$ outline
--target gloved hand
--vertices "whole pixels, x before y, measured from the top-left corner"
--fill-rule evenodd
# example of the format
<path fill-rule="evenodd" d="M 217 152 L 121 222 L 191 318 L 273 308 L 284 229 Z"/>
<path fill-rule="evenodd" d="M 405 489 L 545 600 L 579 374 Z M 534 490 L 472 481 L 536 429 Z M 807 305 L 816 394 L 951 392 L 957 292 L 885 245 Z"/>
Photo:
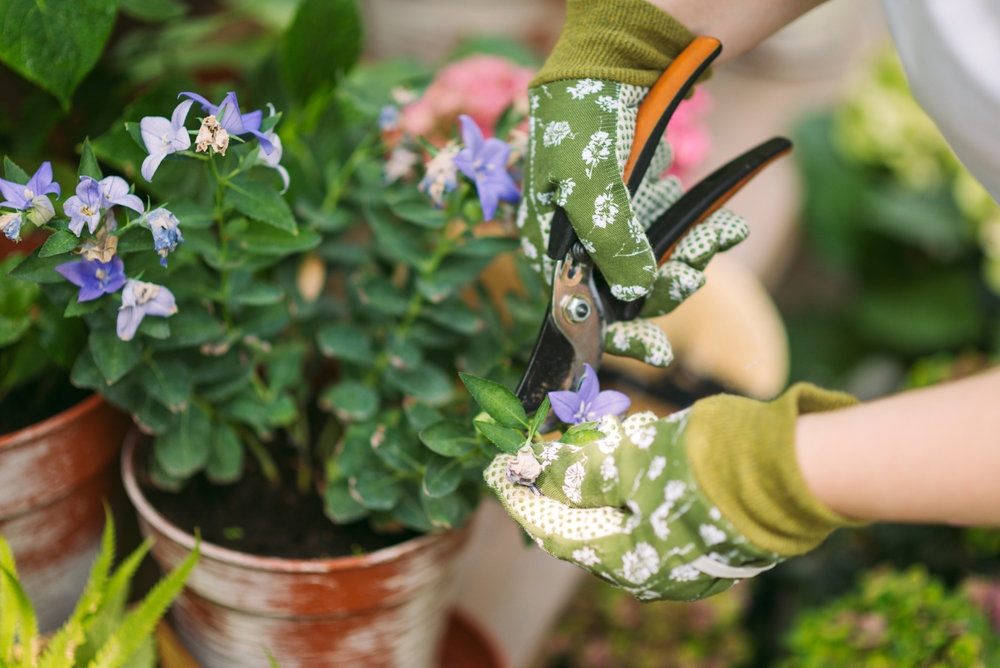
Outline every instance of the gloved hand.
<path fill-rule="evenodd" d="M 661 419 L 649 412 L 633 415 L 622 421 L 616 416 L 604 416 L 597 428 L 604 436 L 581 447 L 554 442 L 532 446 L 543 471 L 534 482 L 540 493 L 508 479 L 508 467 L 517 457 L 498 455 L 484 475 L 510 514 L 546 552 L 584 568 L 643 600 L 694 600 L 724 591 L 737 581 L 754 576 L 786 558 L 812 550 L 836 527 L 857 525 L 829 510 L 811 494 L 799 472 L 794 449 L 795 420 L 798 414 L 843 408 L 857 403 L 851 396 L 799 383 L 771 403 L 722 394 L 699 401 L 693 407 Z"/>
<path fill-rule="evenodd" d="M 568 0 L 566 24 L 559 42 L 529 89 L 529 135 L 523 193 L 517 220 L 525 256 L 548 284 L 552 281 L 553 263 L 546 253 L 555 206 L 563 206 L 578 236 L 618 298 L 627 301 L 647 297 L 641 315 L 646 318 L 667 314 L 704 284 L 702 271 L 713 255 L 742 241 L 749 234 L 745 221 L 722 209 L 693 229 L 680 241 L 669 262 L 659 267 L 643 232 L 684 193 L 676 177 L 659 178 L 669 167 L 673 158 L 669 144 L 663 139 L 633 201 L 623 181 L 623 170 L 632 146 L 638 108 L 650 88 L 674 57 L 694 38 L 692 34 L 666 14 L 644 0 Z M 604 352 L 634 358 L 656 366 L 669 366 L 673 356 L 665 334 L 655 325 L 642 318 L 608 325 Z"/>

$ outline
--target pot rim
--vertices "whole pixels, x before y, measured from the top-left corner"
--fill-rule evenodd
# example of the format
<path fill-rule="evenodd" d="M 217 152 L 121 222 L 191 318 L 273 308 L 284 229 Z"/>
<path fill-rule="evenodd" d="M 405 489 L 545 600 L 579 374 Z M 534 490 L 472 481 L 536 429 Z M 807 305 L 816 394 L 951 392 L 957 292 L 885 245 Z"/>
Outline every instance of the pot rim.
<path fill-rule="evenodd" d="M 63 429 L 66 425 L 99 408 L 105 403 L 100 394 L 96 392 L 76 404 L 48 418 L 18 430 L 0 436 L 0 451 L 11 449 L 34 442 L 52 433 Z"/>
<path fill-rule="evenodd" d="M 254 555 L 226 548 L 202 539 L 200 547 L 201 554 L 217 561 L 252 570 L 294 573 L 326 573 L 362 569 L 398 559 L 454 533 L 452 530 L 416 537 L 399 544 L 357 556 L 309 559 L 294 559 Z M 142 436 L 137 428 L 133 427 L 126 436 L 121 456 L 122 477 L 126 492 L 141 518 L 150 524 L 155 530 L 188 550 L 193 550 L 196 542 L 195 536 L 178 527 L 158 512 L 143 493 L 135 475 L 134 456 Z"/>

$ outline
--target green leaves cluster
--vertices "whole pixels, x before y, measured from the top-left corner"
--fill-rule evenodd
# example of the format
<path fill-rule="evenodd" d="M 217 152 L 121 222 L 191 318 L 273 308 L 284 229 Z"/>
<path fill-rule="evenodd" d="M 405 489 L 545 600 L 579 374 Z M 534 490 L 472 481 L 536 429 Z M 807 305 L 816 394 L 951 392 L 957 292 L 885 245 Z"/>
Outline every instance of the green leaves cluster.
<path fill-rule="evenodd" d="M 916 666 L 938 666 L 950 668 L 973 668 L 995 665 L 1000 658 L 1000 645 L 985 612 L 977 608 L 965 594 L 947 590 L 941 582 L 929 576 L 924 568 L 915 566 L 903 572 L 876 571 L 866 574 L 855 591 L 819 609 L 801 615 L 787 642 L 792 656 L 781 665 L 785 668 L 817 668 L 829 666 L 878 665 L 888 668 Z"/>
<path fill-rule="evenodd" d="M 8 543 L 0 535 L 0 668 L 140 668 L 157 666 L 158 658 L 153 636 L 157 623 L 183 588 L 186 580 L 199 559 L 199 546 L 151 589 L 142 601 L 126 613 L 132 578 L 151 547 L 153 542 L 149 538 L 114 569 L 115 539 L 113 519 L 108 511 L 100 549 L 91 569 L 88 581 L 70 617 L 61 628 L 43 642 L 40 636 L 35 612 L 20 583 L 16 566 Z"/>

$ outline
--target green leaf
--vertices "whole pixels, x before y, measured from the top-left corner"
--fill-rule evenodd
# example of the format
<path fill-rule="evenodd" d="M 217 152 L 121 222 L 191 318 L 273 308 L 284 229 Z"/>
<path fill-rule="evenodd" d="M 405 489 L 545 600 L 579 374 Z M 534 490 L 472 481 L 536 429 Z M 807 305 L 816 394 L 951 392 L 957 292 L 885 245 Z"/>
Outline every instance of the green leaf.
<path fill-rule="evenodd" d="M 241 441 L 235 430 L 226 423 L 213 420 L 209 455 L 205 467 L 205 472 L 210 481 L 216 484 L 228 484 L 236 481 L 242 476 L 244 457 L 244 449 Z"/>
<path fill-rule="evenodd" d="M 502 451 L 508 454 L 515 454 L 526 442 L 526 436 L 522 433 L 514 429 L 510 429 L 493 423 L 482 420 L 478 420 L 474 422 L 477 429 Z"/>
<path fill-rule="evenodd" d="M 17 340 L 30 328 L 32 323 L 30 316 L 26 315 L 12 318 L 0 315 L 0 347 L 6 346 Z"/>
<path fill-rule="evenodd" d="M 529 431 L 529 435 L 537 434 L 549 413 L 551 408 L 551 404 L 548 395 L 546 395 L 542 403 L 536 411 L 530 425 Z"/>
<path fill-rule="evenodd" d="M 226 191 L 226 204 L 233 207 L 241 213 L 252 219 L 260 221 L 294 235 L 299 233 L 292 213 L 286 202 L 274 189 L 246 179 L 236 179 Z"/>
<path fill-rule="evenodd" d="M 456 458 L 450 458 L 434 455 L 428 462 L 423 481 L 423 491 L 428 497 L 439 498 L 450 494 L 456 490 L 462 478 L 462 462 Z"/>
<path fill-rule="evenodd" d="M 343 76 L 355 63 L 361 51 L 362 41 L 362 24 L 355 0 L 302 0 L 294 19 L 282 37 L 279 55 L 285 82 L 301 102 L 307 101 L 315 92 L 333 88 Z"/>
<path fill-rule="evenodd" d="M 170 338 L 171 331 L 168 319 L 160 317 L 148 317 L 143 319 L 137 331 L 141 334 L 157 340 L 165 340 Z"/>
<path fill-rule="evenodd" d="M 135 19 L 150 22 L 158 22 L 176 18 L 184 15 L 187 10 L 186 5 L 178 0 L 120 0 L 120 7 L 122 12 Z"/>
<path fill-rule="evenodd" d="M 294 234 L 276 227 L 271 223 L 266 224 L 250 221 L 246 231 L 237 237 L 237 246 L 249 252 L 265 255 L 288 255 L 302 252 L 314 248 L 320 244 L 322 237 L 311 229 L 305 228 L 298 229 Z"/>
<path fill-rule="evenodd" d="M 425 364 L 414 370 L 402 370 L 391 366 L 386 369 L 383 376 L 385 381 L 393 387 L 410 396 L 431 406 L 440 406 L 450 401 L 454 393 L 454 387 L 450 376 L 437 366 L 429 364 Z"/>
<path fill-rule="evenodd" d="M 492 258 L 462 257 L 454 257 L 446 259 L 431 277 L 420 277 L 417 281 L 417 287 L 421 294 L 433 303 L 437 303 L 473 282 L 492 260 Z M 477 316 L 472 311 L 464 311 L 462 315 L 470 321 L 467 327 L 470 333 L 477 331 L 481 326 Z"/>
<path fill-rule="evenodd" d="M 0 567 L 0 587 L 4 588 L 3 600 L 5 613 L 14 618 L 17 625 L 17 637 L 22 646 L 33 647 L 38 643 L 38 622 L 31 603 L 15 573 L 4 567 Z M 5 540 L 0 546 L 5 552 L 10 550 Z M 32 666 L 29 662 L 25 661 L 22 666 Z"/>
<path fill-rule="evenodd" d="M 469 505 L 457 494 L 449 494 L 439 498 L 429 496 L 421 490 L 420 499 L 421 505 L 428 518 L 435 527 L 448 529 L 460 527 L 470 509 Z"/>
<path fill-rule="evenodd" d="M 443 419 L 442 414 L 435 409 L 422 403 L 415 401 L 404 402 L 404 412 L 409 423 L 414 430 L 418 433 Z"/>
<path fill-rule="evenodd" d="M 178 413 L 184 410 L 188 403 L 193 384 L 192 378 L 185 364 L 175 359 L 166 360 L 159 362 L 155 359 L 149 359 L 138 368 L 137 375 L 139 381 L 146 391 L 172 411 Z"/>
<path fill-rule="evenodd" d="M 503 426 L 516 429 L 523 429 L 529 426 L 526 414 L 521 403 L 513 393 L 505 387 L 495 382 L 467 374 L 459 373 L 460 377 L 475 401 L 498 423 Z"/>
<path fill-rule="evenodd" d="M 53 269 L 58 265 L 64 263 L 67 259 L 60 257 L 39 257 L 40 248 L 34 251 L 16 266 L 8 275 L 15 278 L 35 283 L 61 283 L 67 280 Z"/>
<path fill-rule="evenodd" d="M 326 356 L 368 366 L 374 363 L 375 356 L 373 350 L 373 344 L 370 334 L 361 327 L 354 325 L 341 325 L 330 325 L 320 330 L 317 339 L 321 352 Z"/>
<path fill-rule="evenodd" d="M 175 424 L 165 433 L 156 439 L 154 452 L 157 460 L 168 475 L 178 478 L 187 478 L 202 469 L 208 460 L 211 435 L 211 422 L 204 410 L 199 405 L 190 405 L 179 416 Z"/>
<path fill-rule="evenodd" d="M 422 266 L 433 256 L 426 249 L 424 241 L 418 231 L 408 226 L 402 225 L 383 208 L 366 206 L 363 210 L 367 221 L 374 233 L 376 241 L 375 248 L 380 255 L 393 262 L 401 262 L 417 268 Z"/>
<path fill-rule="evenodd" d="M 475 447 L 476 439 L 466 424 L 452 420 L 442 420 L 425 428 L 419 432 L 420 439 L 429 449 L 438 454 L 448 457 L 458 457 L 467 453 Z"/>
<path fill-rule="evenodd" d="M 352 220 L 350 212 L 343 208 L 338 208 L 329 213 L 313 206 L 305 201 L 298 201 L 295 206 L 295 211 L 303 218 L 317 229 L 327 234 L 332 234 L 344 230 L 351 224 Z"/>
<path fill-rule="evenodd" d="M 329 387 L 321 395 L 319 401 L 320 406 L 335 413 L 343 422 L 362 422 L 370 419 L 376 415 L 380 407 L 381 399 L 376 389 L 359 382 L 348 380 Z"/>
<path fill-rule="evenodd" d="M 393 511 L 393 517 L 410 529 L 424 533 L 429 533 L 435 528 L 424 511 L 420 501 L 421 491 L 411 483 L 404 485 L 403 491 L 397 504 Z"/>
<path fill-rule="evenodd" d="M 453 302 L 448 304 L 431 305 L 423 309 L 421 315 L 436 324 L 446 329 L 468 336 L 480 331 L 486 326 L 477 313 L 461 302 Z"/>
<path fill-rule="evenodd" d="M 409 370 L 417 368 L 423 361 L 423 350 L 411 339 L 406 339 L 393 335 L 390 339 L 386 349 L 389 356 L 389 363 L 393 366 L 400 369 Z"/>
<path fill-rule="evenodd" d="M 137 365 L 143 355 L 143 345 L 137 340 L 123 341 L 118 337 L 114 328 L 109 324 L 92 330 L 89 339 L 89 349 L 98 368 L 109 385 L 114 383 L 122 378 Z"/>
<path fill-rule="evenodd" d="M 49 236 L 39 250 L 39 257 L 44 258 L 67 253 L 75 249 L 80 240 L 76 235 L 69 231 L 60 230 Z"/>
<path fill-rule="evenodd" d="M 401 491 L 400 481 L 396 475 L 387 471 L 379 466 L 365 468 L 349 480 L 351 493 L 361 504 L 370 510 L 382 511 L 391 510 L 398 501 Z"/>
<path fill-rule="evenodd" d="M 88 349 L 84 349 L 77 358 L 71 371 L 70 380 L 75 387 L 98 390 L 106 387 L 106 381 L 94 362 L 93 357 Z"/>
<path fill-rule="evenodd" d="M 170 317 L 169 322 L 171 334 L 169 339 L 153 342 L 154 347 L 159 350 L 166 350 L 197 346 L 214 339 L 224 333 L 224 326 L 203 309 L 197 308 L 188 302 L 187 307 Z"/>
<path fill-rule="evenodd" d="M 412 201 L 390 204 L 390 208 L 393 213 L 402 219 L 428 229 L 438 229 L 444 226 L 447 220 L 445 212 L 442 210 L 434 208 L 427 203 Z"/>
<path fill-rule="evenodd" d="M 83 141 L 81 159 L 78 171 L 78 177 L 88 176 L 98 181 L 103 179 L 103 175 L 88 138 Z"/>
<path fill-rule="evenodd" d="M 456 248 L 452 253 L 453 255 L 463 257 L 494 258 L 503 253 L 516 251 L 520 246 L 519 242 L 515 239 L 499 237 L 484 237 L 482 238 L 474 239 Z"/>
<path fill-rule="evenodd" d="M 0 58 L 8 67 L 55 96 L 60 102 L 64 111 L 68 111 L 74 90 L 96 63 L 113 28 L 118 0 L 48 0 L 41 2 L 34 0 L 3 0 L 0 4 L 0 14 L 3 18 Z"/>
<path fill-rule="evenodd" d="M 75 317 L 95 312 L 101 309 L 105 305 L 106 300 L 101 298 L 80 302 L 75 297 L 68 304 L 64 312 L 64 317 L 67 318 Z"/>
<path fill-rule="evenodd" d="M 263 306 L 278 303 L 284 298 L 285 292 L 279 287 L 265 283 L 261 282 L 251 284 L 239 290 L 231 296 L 231 301 L 234 303 L 252 306 Z"/>
<path fill-rule="evenodd" d="M 379 277 L 372 277 L 358 284 L 355 288 L 358 300 L 364 305 L 382 314 L 399 317 L 404 315 L 407 311 L 409 306 L 409 299 L 398 290 L 386 279 Z"/>
<path fill-rule="evenodd" d="M 359 520 L 367 516 L 370 511 L 359 503 L 352 495 L 347 481 L 343 480 L 328 484 L 324 498 L 324 506 L 326 514 L 338 524 L 345 524 Z"/>
<path fill-rule="evenodd" d="M 27 611 L 21 609 L 15 586 L 9 582 L 5 574 L 9 574 L 16 585 L 18 574 L 16 566 L 9 544 L 4 537 L 0 534 L 0 610 L 4 610 L 4 614 L 0 615 L 0 658 L 7 657 L 12 654 L 14 643 L 18 628 L 27 612 L 31 612 L 30 605 Z"/>
<path fill-rule="evenodd" d="M 426 455 L 416 438 L 405 430 L 379 425 L 370 440 L 373 451 L 379 459 L 395 471 L 406 473 L 416 473 L 422 468 Z"/>
<path fill-rule="evenodd" d="M 142 648 L 173 601 L 183 590 L 184 584 L 200 558 L 200 537 L 193 550 L 179 565 L 157 583 L 106 642 L 91 665 L 94 668 L 123 668 L 129 660 Z"/>
<path fill-rule="evenodd" d="M 154 241 L 150 230 L 144 226 L 136 226 L 124 230 L 118 236 L 118 244 L 116 252 L 120 255 L 134 252 L 151 251 L 154 249 Z"/>
<path fill-rule="evenodd" d="M 4 161 L 5 179 L 21 185 L 26 185 L 30 179 L 29 175 L 20 167 L 7 156 L 5 156 Z"/>

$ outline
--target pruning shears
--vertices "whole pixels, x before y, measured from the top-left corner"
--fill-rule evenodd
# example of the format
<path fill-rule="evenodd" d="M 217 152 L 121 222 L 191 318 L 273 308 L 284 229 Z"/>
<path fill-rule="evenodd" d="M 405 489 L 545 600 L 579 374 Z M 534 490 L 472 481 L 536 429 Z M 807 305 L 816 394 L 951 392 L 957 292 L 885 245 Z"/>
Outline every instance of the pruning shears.
<path fill-rule="evenodd" d="M 613 296 L 607 283 L 580 242 L 564 209 L 558 206 L 553 217 L 547 254 L 555 262 L 551 300 L 527 367 L 516 393 L 528 413 L 536 411 L 550 391 L 574 389 L 583 377 L 585 363 L 597 370 L 602 356 L 606 324 L 636 319 L 644 301 L 623 302 Z M 646 236 L 661 265 L 669 259 L 676 245 L 687 231 L 710 216 L 766 166 L 792 149 L 792 143 L 784 137 L 775 137 L 737 157 L 695 185 L 646 230 Z M 692 87 L 722 50 L 721 42 L 711 37 L 697 37 L 667 68 L 642 102 L 638 111 L 633 146 L 624 170 L 624 178 L 631 196 L 635 196 L 673 113 Z"/>

